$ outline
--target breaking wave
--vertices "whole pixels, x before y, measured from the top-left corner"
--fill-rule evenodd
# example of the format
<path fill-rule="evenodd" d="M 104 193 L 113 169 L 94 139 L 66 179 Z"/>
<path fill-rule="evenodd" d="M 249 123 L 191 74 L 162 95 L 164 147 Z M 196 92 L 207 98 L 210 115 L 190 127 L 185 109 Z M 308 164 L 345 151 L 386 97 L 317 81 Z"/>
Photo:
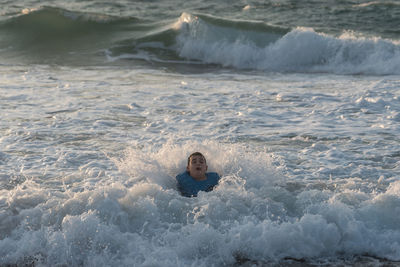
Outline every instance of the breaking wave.
<path fill-rule="evenodd" d="M 111 64 L 125 63 L 129 60 L 168 64 L 214 65 L 228 68 L 277 72 L 324 73 L 378 75 L 400 74 L 400 44 L 398 40 L 385 39 L 353 32 L 345 32 L 336 36 L 318 32 L 311 28 L 299 27 L 292 29 L 270 25 L 264 22 L 223 19 L 207 15 L 183 13 L 177 20 L 163 20 L 152 22 L 130 17 L 118 17 L 101 14 L 68 11 L 60 8 L 45 7 L 38 10 L 29 11 L 0 23 L 0 36 L 8 36 L 0 41 L 0 52 L 4 58 L 13 58 L 18 60 L 29 58 L 34 62 L 43 63 L 52 60 L 59 64 L 66 64 L 71 57 L 83 64 L 90 64 L 94 58 L 96 63 Z"/>

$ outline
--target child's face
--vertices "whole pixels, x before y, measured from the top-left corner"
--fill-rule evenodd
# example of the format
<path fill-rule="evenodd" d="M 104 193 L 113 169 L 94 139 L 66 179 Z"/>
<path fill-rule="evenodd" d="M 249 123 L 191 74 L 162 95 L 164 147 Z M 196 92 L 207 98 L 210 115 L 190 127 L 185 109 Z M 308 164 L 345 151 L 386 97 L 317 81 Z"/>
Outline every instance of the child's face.
<path fill-rule="evenodd" d="M 199 155 L 196 155 L 191 157 L 189 163 L 187 167 L 187 170 L 193 178 L 198 179 L 205 179 L 206 177 L 205 172 L 206 174 L 207 168 L 208 168 L 205 160 L 204 157 L 203 157 Z"/>

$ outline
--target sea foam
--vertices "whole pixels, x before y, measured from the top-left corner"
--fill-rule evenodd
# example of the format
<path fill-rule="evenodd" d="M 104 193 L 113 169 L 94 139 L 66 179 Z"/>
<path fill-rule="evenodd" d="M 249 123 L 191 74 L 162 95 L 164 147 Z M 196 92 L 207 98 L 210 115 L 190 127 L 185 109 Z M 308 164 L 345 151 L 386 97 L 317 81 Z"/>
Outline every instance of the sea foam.
<path fill-rule="evenodd" d="M 132 145 L 126 152 L 125 158 L 113 158 L 121 173 L 121 177 L 99 181 L 98 186 L 79 190 L 70 190 L 66 187 L 65 192 L 53 192 L 39 186 L 32 181 L 27 181 L 2 195 L 1 206 L 7 206 L 0 215 L 2 227 L 0 245 L 1 264 L 26 264 L 32 262 L 48 265 L 66 264 L 71 265 L 159 265 L 170 266 L 185 265 L 234 264 L 238 259 L 262 262 L 275 262 L 286 258 L 316 260 L 337 260 L 338 255 L 343 258 L 367 254 L 398 261 L 400 230 L 397 217 L 400 198 L 399 182 L 392 182 L 386 190 L 379 193 L 354 190 L 341 180 L 325 181 L 323 190 L 314 182 L 289 181 L 279 169 L 279 159 L 264 151 L 257 152 L 249 151 L 243 145 L 212 142 L 186 142 L 178 144 L 172 141 L 159 147 Z M 206 155 L 210 169 L 221 173 L 222 179 L 213 192 L 200 192 L 197 198 L 181 197 L 176 188 L 174 176 L 185 168 L 187 155 L 194 150 L 200 150 Z"/>
<path fill-rule="evenodd" d="M 177 52 L 181 57 L 210 64 L 215 64 L 242 69 L 253 69 L 282 72 L 309 72 L 313 73 L 323 72 L 341 74 L 358 74 L 377 75 L 400 74 L 400 47 L 398 41 L 373 37 L 367 37 L 351 32 L 344 32 L 340 37 L 317 32 L 310 28 L 295 28 L 283 35 L 283 28 L 279 34 L 270 29 L 262 31 L 240 30 L 228 25 L 215 25 L 200 17 L 184 14 L 179 21 L 181 26 L 181 32 L 177 38 Z"/>

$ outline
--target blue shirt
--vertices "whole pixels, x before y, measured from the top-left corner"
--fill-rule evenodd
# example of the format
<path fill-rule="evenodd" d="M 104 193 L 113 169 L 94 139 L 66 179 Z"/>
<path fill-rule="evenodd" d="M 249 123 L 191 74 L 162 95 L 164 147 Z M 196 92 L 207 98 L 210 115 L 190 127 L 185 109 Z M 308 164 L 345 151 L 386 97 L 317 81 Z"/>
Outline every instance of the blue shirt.
<path fill-rule="evenodd" d="M 202 181 L 198 181 L 191 177 L 187 171 L 176 176 L 176 179 L 178 184 L 178 188 L 182 195 L 188 197 L 197 196 L 198 192 L 200 191 L 204 191 L 208 192 L 212 190 L 217 185 L 220 178 L 218 174 L 214 172 L 206 173 L 206 177 L 207 179 Z"/>

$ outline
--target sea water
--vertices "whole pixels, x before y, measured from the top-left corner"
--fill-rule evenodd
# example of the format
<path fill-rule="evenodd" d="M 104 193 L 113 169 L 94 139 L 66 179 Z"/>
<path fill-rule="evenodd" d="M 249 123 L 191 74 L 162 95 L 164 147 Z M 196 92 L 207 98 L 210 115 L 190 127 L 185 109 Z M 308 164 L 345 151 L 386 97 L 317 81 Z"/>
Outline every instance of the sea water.
<path fill-rule="evenodd" d="M 400 34 L 398 27 L 400 5 L 395 1 L 179 1 L 32 1 L 4 1 L 0 14 L 0 264 L 6 266 L 367 266 L 398 266 L 400 259 Z M 209 170 L 218 172 L 223 179 L 212 192 L 200 192 L 196 198 L 182 197 L 177 190 L 175 176 L 185 170 L 188 154 L 199 150 L 206 156 Z"/>

